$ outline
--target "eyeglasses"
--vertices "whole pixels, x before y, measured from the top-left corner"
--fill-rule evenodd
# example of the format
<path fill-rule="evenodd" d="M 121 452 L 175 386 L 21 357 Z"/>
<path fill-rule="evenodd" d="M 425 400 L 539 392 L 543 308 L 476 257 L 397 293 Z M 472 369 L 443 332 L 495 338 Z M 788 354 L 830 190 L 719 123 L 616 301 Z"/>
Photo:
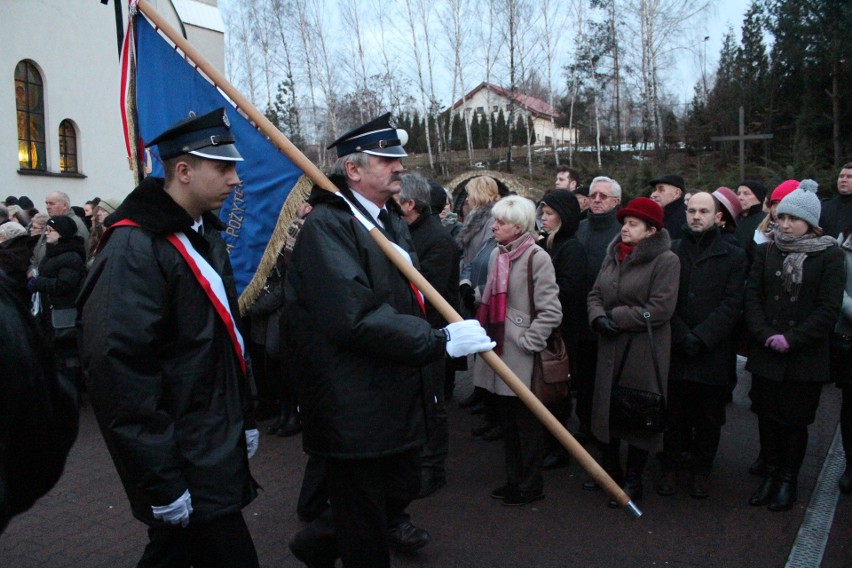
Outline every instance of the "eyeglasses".
<path fill-rule="evenodd" d="M 601 201 L 612 198 L 612 196 L 600 192 L 590 193 L 589 198 L 592 200 L 601 200 Z"/>

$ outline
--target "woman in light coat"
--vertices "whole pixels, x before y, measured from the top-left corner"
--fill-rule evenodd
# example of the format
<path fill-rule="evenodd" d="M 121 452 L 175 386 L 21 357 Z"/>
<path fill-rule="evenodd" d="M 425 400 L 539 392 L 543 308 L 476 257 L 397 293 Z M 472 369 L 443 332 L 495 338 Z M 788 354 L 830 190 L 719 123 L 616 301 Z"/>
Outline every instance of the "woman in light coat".
<path fill-rule="evenodd" d="M 680 261 L 672 251 L 669 234 L 663 227 L 663 210 L 657 203 L 639 196 L 618 212 L 617 217 L 623 225 L 621 232 L 610 244 L 600 272 L 588 297 L 588 318 L 593 330 L 601 336 L 598 345 L 598 362 L 592 408 L 592 432 L 602 445 L 602 466 L 634 501 L 643 496 L 642 476 L 649 452 L 662 450 L 662 435 L 622 429 L 610 422 L 610 400 L 613 383 L 622 368 L 619 385 L 660 393 L 653 359 L 656 357 L 665 396 L 670 357 L 670 322 L 676 307 L 679 284 Z M 619 455 L 621 440 L 628 442 L 626 476 L 621 467 Z M 647 332 L 646 317 L 651 321 L 654 342 L 652 346 Z M 616 501 L 610 501 L 610 507 L 617 507 Z"/>
<path fill-rule="evenodd" d="M 509 196 L 495 204 L 492 211 L 494 217 L 493 232 L 498 245 L 490 257 L 489 273 L 477 317 L 497 344 L 495 350 L 526 386 L 530 386 L 534 354 L 544 349 L 548 338 L 561 321 L 562 315 L 558 296 L 559 292 L 552 263 L 548 254 L 534 243 L 535 208 L 532 202 L 520 196 Z M 491 496 L 507 505 L 524 505 L 544 498 L 542 468 L 545 450 L 543 427 L 534 415 L 481 359 L 477 359 L 474 369 L 474 384 L 496 395 L 498 413 L 503 431 L 506 463 L 506 484 L 492 491 Z M 532 316 L 528 277 L 531 262 L 532 294 L 537 314 Z"/>

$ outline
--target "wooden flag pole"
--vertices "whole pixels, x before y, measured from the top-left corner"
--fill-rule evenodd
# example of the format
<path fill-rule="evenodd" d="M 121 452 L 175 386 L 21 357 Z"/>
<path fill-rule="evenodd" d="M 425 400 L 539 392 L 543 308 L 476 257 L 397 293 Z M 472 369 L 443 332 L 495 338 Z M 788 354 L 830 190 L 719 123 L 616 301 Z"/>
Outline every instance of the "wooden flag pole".
<path fill-rule="evenodd" d="M 323 172 L 280 132 L 275 126 L 231 85 L 192 45 L 157 13 L 147 0 L 139 0 L 137 5 L 139 10 L 167 36 L 223 92 L 246 114 L 262 132 L 318 186 L 335 193 L 340 192 Z M 629 497 L 537 398 L 505 363 L 492 351 L 480 354 L 483 359 L 581 465 L 621 507 L 625 507 L 632 516 L 638 518 L 642 513 Z M 457 322 L 463 319 L 454 309 L 408 261 L 400 254 L 375 226 L 369 233 L 378 246 L 400 271 L 413 283 L 448 322 Z"/>

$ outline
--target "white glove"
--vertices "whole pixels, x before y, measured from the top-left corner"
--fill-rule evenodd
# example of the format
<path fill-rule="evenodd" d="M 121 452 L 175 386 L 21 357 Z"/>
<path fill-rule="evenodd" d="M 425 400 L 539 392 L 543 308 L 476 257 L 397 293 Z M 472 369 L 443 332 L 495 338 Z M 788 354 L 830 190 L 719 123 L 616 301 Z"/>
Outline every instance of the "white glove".
<path fill-rule="evenodd" d="M 187 489 L 179 498 L 169 505 L 163 506 L 152 506 L 153 515 L 155 519 L 160 519 L 167 523 L 174 525 L 180 524 L 183 528 L 188 525 L 190 516 L 193 511 L 189 490 Z"/>
<path fill-rule="evenodd" d="M 259 429 L 251 429 L 245 431 L 248 458 L 251 459 L 255 454 L 259 446 Z"/>
<path fill-rule="evenodd" d="M 444 330 L 447 336 L 446 350 L 450 357 L 459 357 L 486 351 L 493 349 L 497 345 L 486 334 L 484 329 L 477 320 L 463 320 L 465 321 L 450 323 Z"/>

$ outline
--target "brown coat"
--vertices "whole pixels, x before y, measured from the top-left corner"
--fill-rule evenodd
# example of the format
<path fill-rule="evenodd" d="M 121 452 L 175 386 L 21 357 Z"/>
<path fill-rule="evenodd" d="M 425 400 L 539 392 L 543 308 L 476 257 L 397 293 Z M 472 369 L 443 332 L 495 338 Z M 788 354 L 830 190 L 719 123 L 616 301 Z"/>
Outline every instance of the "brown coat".
<path fill-rule="evenodd" d="M 524 384 L 529 388 L 532 371 L 533 354 L 544 349 L 548 338 L 554 329 L 559 326 L 562 316 L 554 269 L 549 255 L 535 244 L 511 264 L 507 297 L 507 309 L 502 359 L 515 373 Z M 516 396 L 481 358 L 477 358 L 473 375 L 474 384 L 498 395 Z M 533 294 L 538 316 L 532 321 L 528 290 L 528 259 L 535 249 L 533 260 Z M 505 246 L 498 246 L 492 253 L 489 263 L 489 273 L 493 269 L 498 253 L 507 250 Z"/>
<path fill-rule="evenodd" d="M 670 358 L 670 322 L 677 304 L 680 264 L 678 257 L 670 250 L 671 242 L 667 231 L 663 230 L 641 241 L 633 252 L 620 264 L 616 259 L 616 248 L 621 239 L 620 234 L 609 244 L 606 257 L 588 299 L 589 323 L 608 312 L 622 331 L 617 337 L 599 337 L 597 369 L 592 410 L 592 432 L 601 441 L 608 442 L 611 437 L 622 439 L 637 447 L 653 451 L 662 450 L 662 436 L 631 432 L 610 431 L 609 411 L 612 383 L 630 338 L 632 342 L 620 381 L 620 385 L 658 392 L 650 343 L 643 313 L 649 312 L 664 391 L 666 390 Z"/>

